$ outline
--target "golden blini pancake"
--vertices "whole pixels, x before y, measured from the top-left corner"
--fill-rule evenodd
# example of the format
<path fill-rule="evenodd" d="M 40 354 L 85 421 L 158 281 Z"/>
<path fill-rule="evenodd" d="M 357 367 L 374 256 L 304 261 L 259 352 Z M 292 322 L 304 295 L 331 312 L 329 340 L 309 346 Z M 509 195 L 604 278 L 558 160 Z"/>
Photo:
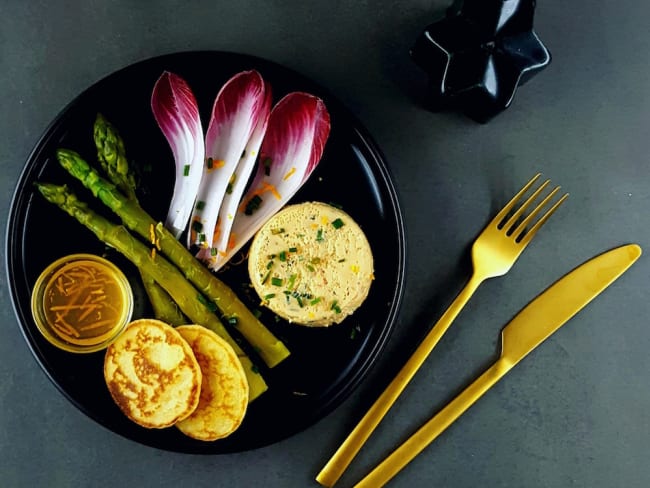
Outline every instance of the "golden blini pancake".
<path fill-rule="evenodd" d="M 192 348 L 202 371 L 202 382 L 199 404 L 192 414 L 175 425 L 179 430 L 190 437 L 205 441 L 210 441 L 226 437 L 235 431 L 243 421 L 248 405 L 249 388 L 244 370 L 235 352 L 230 345 L 215 333 L 199 325 L 185 325 L 175 328 Z"/>
<path fill-rule="evenodd" d="M 189 345 L 175 329 L 162 321 L 151 319 L 140 319 L 131 322 L 120 336 L 107 349 L 104 362 L 104 375 L 106 383 L 112 397 L 120 409 L 133 421 L 146 428 L 166 428 L 191 414 L 198 405 L 202 378 L 200 367 Z"/>
<path fill-rule="evenodd" d="M 251 282 L 263 304 L 275 313 L 290 322 L 310 326 L 328 326 L 342 321 L 359 307 L 367 297 L 374 277 L 373 256 L 369 243 L 361 227 L 345 212 L 333 206 L 320 202 L 308 202 L 287 206 L 266 222 L 253 238 L 249 254 L 248 269 Z"/>

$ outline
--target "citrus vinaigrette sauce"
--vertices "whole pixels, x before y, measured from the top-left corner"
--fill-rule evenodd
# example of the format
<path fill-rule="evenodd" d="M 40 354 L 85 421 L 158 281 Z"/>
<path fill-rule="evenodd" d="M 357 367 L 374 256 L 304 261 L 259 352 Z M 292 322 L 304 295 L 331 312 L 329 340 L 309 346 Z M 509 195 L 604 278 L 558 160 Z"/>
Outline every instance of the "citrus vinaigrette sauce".
<path fill-rule="evenodd" d="M 62 267 L 53 274 L 46 286 L 43 298 L 43 311 L 54 333 L 67 342 L 79 345 L 92 345 L 103 341 L 110 337 L 123 321 L 124 315 L 128 313 L 128 305 L 124 298 L 126 293 L 123 285 L 112 270 L 101 264 L 90 260 L 83 260 L 70 263 Z"/>

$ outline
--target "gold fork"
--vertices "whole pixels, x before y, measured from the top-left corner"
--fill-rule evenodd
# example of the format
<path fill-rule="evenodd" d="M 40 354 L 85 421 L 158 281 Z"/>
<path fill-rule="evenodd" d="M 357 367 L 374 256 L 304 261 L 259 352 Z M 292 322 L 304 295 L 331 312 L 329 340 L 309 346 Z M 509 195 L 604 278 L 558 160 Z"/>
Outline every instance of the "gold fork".
<path fill-rule="evenodd" d="M 528 215 L 524 215 L 540 197 L 551 180 L 546 180 L 515 210 L 541 175 L 537 174 L 522 188 L 494 218 L 474 241 L 471 252 L 473 271 L 469 281 L 426 336 L 406 363 L 337 450 L 317 476 L 316 480 L 323 486 L 330 487 L 334 485 L 428 356 L 481 283 L 487 279 L 503 275 L 510 269 L 537 232 L 569 195 L 562 195 L 538 220 L 534 220 L 553 199 L 561 187 L 556 187 L 539 202 Z"/>

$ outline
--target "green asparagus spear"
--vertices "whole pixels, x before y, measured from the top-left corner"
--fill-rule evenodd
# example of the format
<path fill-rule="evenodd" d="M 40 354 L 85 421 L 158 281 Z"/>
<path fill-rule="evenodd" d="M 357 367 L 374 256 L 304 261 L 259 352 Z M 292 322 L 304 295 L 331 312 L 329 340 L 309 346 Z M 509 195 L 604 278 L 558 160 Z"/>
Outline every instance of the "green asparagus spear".
<path fill-rule="evenodd" d="M 267 390 L 266 383 L 247 355 L 229 334 L 202 296 L 174 265 L 161 256 L 150 252 L 149 248 L 130 233 L 124 226 L 114 224 L 92 210 L 65 186 L 43 183 L 37 183 L 36 185 L 41 194 L 50 202 L 55 204 L 89 229 L 103 242 L 119 251 L 136 266 L 154 278 L 172 297 L 186 316 L 195 323 L 200 324 L 214 331 L 226 340 L 236 352 L 245 370 L 250 387 L 249 402 Z"/>
<path fill-rule="evenodd" d="M 97 152 L 98 159 L 112 182 L 132 201 L 137 201 L 135 190 L 136 186 L 135 176 L 129 165 L 124 146 L 123 140 L 115 128 L 101 114 L 97 114 L 93 129 L 93 134 Z"/>
<path fill-rule="evenodd" d="M 135 205 L 139 205 L 136 193 L 136 178 L 126 156 L 123 140 L 116 128 L 101 114 L 97 114 L 93 129 L 94 140 L 97 151 L 97 156 L 102 168 L 112 183 Z M 188 324 L 187 320 L 169 295 L 156 281 L 139 269 L 144 289 L 149 299 L 155 317 L 173 325 Z"/>
<path fill-rule="evenodd" d="M 109 182 L 104 179 L 77 153 L 71 150 L 59 149 L 56 154 L 60 164 L 70 173 L 79 180 L 97 197 L 120 217 L 124 225 L 146 239 L 150 239 L 153 232 L 162 253 L 184 273 L 188 280 L 218 307 L 222 315 L 237 322 L 237 329 L 254 348 L 269 367 L 273 367 L 290 355 L 289 351 L 283 343 L 271 333 L 239 299 L 234 292 L 197 259 L 162 224 L 158 223 L 146 212 L 139 205 L 135 205 L 125 197 Z"/>
<path fill-rule="evenodd" d="M 154 278 L 143 270 L 139 269 L 140 276 L 147 296 L 153 308 L 154 317 L 173 326 L 185 325 L 190 323 L 181 310 L 164 288 L 157 283 Z"/>

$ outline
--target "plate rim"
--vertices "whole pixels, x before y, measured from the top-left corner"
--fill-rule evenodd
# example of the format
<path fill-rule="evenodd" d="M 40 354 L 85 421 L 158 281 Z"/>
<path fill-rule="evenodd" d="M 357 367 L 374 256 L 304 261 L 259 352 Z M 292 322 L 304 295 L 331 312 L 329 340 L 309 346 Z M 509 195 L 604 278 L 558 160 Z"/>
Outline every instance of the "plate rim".
<path fill-rule="evenodd" d="M 72 405 L 96 424 L 111 432 L 138 444 L 169 451 L 211 455 L 241 452 L 271 445 L 293 436 L 305 430 L 330 414 L 344 402 L 368 375 L 393 334 L 403 301 L 406 280 L 407 246 L 406 226 L 398 192 L 384 153 L 363 123 L 328 89 L 313 79 L 289 67 L 269 59 L 250 54 L 223 50 L 182 50 L 144 58 L 123 66 L 92 82 L 63 106 L 40 134 L 23 163 L 11 197 L 5 229 L 5 272 L 11 304 L 19 329 L 33 357 L 47 378 Z M 396 282 L 393 288 L 391 304 L 381 332 L 362 362 L 358 364 L 357 372 L 349 378 L 343 386 L 332 393 L 327 402 L 316 409 L 299 424 L 285 434 L 269 442 L 253 445 L 249 448 L 220 451 L 200 450 L 175 450 L 145 442 L 111 428 L 98 419 L 89 409 L 73 398 L 56 379 L 53 372 L 46 366 L 47 360 L 26 323 L 30 318 L 19 305 L 20 297 L 15 283 L 17 274 L 13 260 L 20 255 L 19 249 L 12 241 L 12 237 L 19 232 L 20 224 L 17 209 L 24 197 L 23 190 L 38 169 L 33 160 L 44 147 L 54 131 L 78 101 L 102 84 L 139 65 L 160 62 L 168 59 L 190 55 L 225 56 L 240 60 L 247 59 L 258 65 L 264 65 L 283 72 L 315 87 L 327 99 L 327 103 L 336 106 L 336 112 L 342 114 L 372 157 L 373 178 L 381 181 L 384 191 L 389 198 L 386 206 L 395 225 L 397 249 L 398 253 L 394 256 L 396 268 Z"/>

